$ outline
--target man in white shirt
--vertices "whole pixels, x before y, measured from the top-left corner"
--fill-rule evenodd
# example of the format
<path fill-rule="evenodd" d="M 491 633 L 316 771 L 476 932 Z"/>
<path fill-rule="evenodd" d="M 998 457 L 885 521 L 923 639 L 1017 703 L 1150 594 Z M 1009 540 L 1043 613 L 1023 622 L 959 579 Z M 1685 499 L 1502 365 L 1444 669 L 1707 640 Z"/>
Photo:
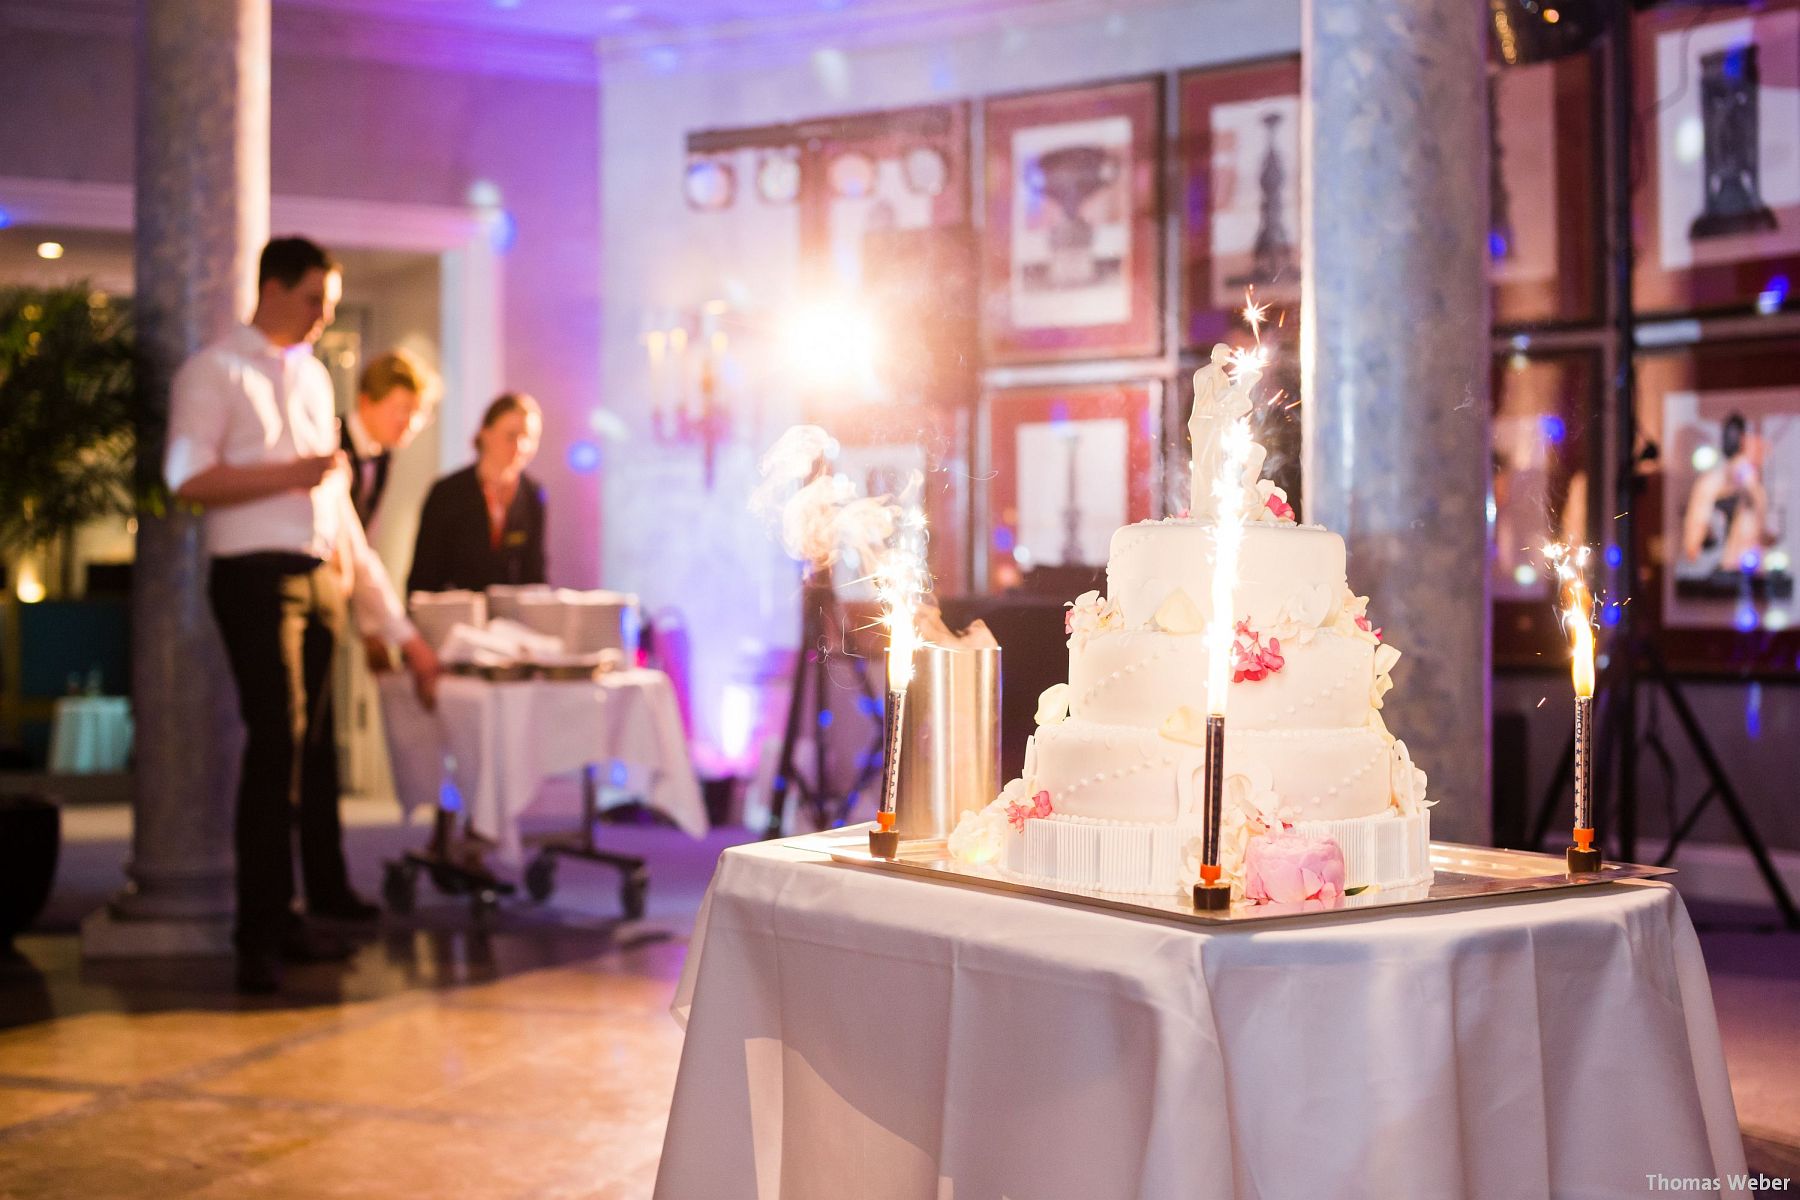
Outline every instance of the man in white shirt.
<path fill-rule="evenodd" d="M 303 238 L 281 238 L 266 245 L 260 261 L 257 310 L 249 322 L 185 362 L 173 382 L 164 476 L 176 498 L 205 508 L 205 540 L 212 562 L 209 594 L 229 658 L 248 735 L 236 811 L 238 985 L 243 991 L 275 991 L 281 962 L 344 957 L 349 947 L 302 924 L 294 912 L 293 831 L 297 813 L 307 906 L 314 915 L 366 916 L 370 908 L 350 889 L 342 852 L 330 678 L 334 647 L 345 621 L 344 573 L 349 571 L 349 601 L 361 626 L 397 642 L 426 704 L 432 703 L 439 667 L 432 650 L 411 625 L 352 508 L 330 377 L 311 349 L 331 318 L 342 289 L 339 268 L 321 248 Z"/>

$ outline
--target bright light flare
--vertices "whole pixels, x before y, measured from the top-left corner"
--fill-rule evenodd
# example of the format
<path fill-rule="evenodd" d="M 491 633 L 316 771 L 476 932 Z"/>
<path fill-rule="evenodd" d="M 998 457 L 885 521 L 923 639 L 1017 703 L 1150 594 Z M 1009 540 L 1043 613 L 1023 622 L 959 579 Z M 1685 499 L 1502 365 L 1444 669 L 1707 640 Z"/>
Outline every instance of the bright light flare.
<path fill-rule="evenodd" d="M 875 315 L 850 301 L 807 304 L 791 312 L 783 324 L 782 339 L 787 365 L 803 383 L 816 388 L 857 388 L 869 382 L 886 349 Z"/>
<path fill-rule="evenodd" d="M 1216 551 L 1212 580 L 1211 617 L 1207 633 L 1208 659 L 1207 700 L 1209 714 L 1225 716 L 1229 689 L 1231 648 L 1236 637 L 1233 599 L 1246 517 L 1241 473 L 1253 440 L 1247 417 L 1232 422 L 1221 442 L 1225 452 L 1212 489 L 1217 504 L 1215 529 Z"/>

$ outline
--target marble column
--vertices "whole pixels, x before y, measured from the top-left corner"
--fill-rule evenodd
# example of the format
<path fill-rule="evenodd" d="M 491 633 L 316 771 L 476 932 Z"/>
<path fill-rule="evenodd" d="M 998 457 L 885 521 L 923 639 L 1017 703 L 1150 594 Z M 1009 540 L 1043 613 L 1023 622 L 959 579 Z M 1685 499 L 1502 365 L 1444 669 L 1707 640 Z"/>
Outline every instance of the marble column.
<path fill-rule="evenodd" d="M 1304 17 L 1305 209 L 1303 227 L 1304 518 L 1334 528 L 1347 538 L 1352 586 L 1371 597 L 1370 615 L 1402 654 L 1382 715 L 1429 775 L 1434 837 L 1487 843 L 1491 824 L 1489 529 L 1486 511 L 1491 466 L 1490 301 L 1486 279 L 1489 196 L 1484 6 L 1474 0 L 1307 0 Z"/>
<path fill-rule="evenodd" d="M 166 412 L 169 379 L 180 362 L 252 311 L 257 256 L 267 236 L 269 185 L 270 0 L 139 0 L 134 312 L 145 380 L 154 406 Z M 139 516 L 133 598 L 133 689 L 136 729 L 133 838 L 126 890 L 83 924 L 83 953 L 97 957 L 228 952 L 232 897 L 232 809 L 242 736 L 223 650 L 206 601 L 207 565 L 196 514 L 154 504 Z M 161 438 L 152 426 L 140 436 L 140 453 L 153 478 L 160 478 Z"/>

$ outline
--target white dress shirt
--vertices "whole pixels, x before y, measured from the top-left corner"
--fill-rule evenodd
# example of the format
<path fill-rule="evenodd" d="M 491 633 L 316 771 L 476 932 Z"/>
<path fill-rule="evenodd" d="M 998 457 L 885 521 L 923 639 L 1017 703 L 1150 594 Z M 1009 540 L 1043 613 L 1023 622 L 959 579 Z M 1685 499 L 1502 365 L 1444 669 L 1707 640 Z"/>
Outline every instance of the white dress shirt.
<path fill-rule="evenodd" d="M 180 369 L 173 380 L 164 475 L 172 492 L 215 465 L 248 466 L 333 454 L 341 447 L 329 374 L 307 344 L 280 349 L 253 326 L 243 325 L 191 358 Z M 207 552 L 216 557 L 269 552 L 301 553 L 328 563 L 341 542 L 354 572 L 350 599 L 359 627 L 403 643 L 415 634 L 380 559 L 372 551 L 353 509 L 345 475 L 335 471 L 310 491 L 288 490 L 243 503 L 208 508 L 204 523 Z"/>

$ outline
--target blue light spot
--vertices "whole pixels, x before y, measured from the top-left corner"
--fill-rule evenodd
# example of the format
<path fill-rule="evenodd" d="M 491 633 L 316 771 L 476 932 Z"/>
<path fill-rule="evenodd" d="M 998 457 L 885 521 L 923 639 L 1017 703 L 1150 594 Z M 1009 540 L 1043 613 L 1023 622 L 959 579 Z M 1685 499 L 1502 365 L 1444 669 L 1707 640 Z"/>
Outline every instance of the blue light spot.
<path fill-rule="evenodd" d="M 1505 257 L 1508 249 L 1508 243 L 1504 235 L 1497 231 L 1490 232 L 1489 247 L 1491 256 L 1496 259 Z"/>
<path fill-rule="evenodd" d="M 1540 430 L 1544 438 L 1552 444 L 1561 444 L 1566 436 L 1566 425 L 1562 417 L 1552 414 L 1547 414 L 1540 417 Z"/>
<path fill-rule="evenodd" d="M 829 729 L 834 721 L 834 712 L 829 708 L 820 710 L 817 714 L 817 723 L 820 729 Z"/>
<path fill-rule="evenodd" d="M 567 458 L 570 468 L 578 473 L 587 474 L 597 469 L 600 463 L 601 456 L 599 448 L 594 442 L 584 440 L 573 443 L 568 449 Z"/>
<path fill-rule="evenodd" d="M 1750 632 L 1756 630 L 1759 624 L 1759 614 L 1753 605 L 1747 604 L 1742 604 L 1734 611 L 1733 625 L 1740 632 Z"/>
<path fill-rule="evenodd" d="M 858 708 L 861 713 L 867 716 L 878 718 L 883 715 L 882 705 L 879 700 L 871 696 L 864 695 L 858 697 L 857 702 Z"/>
<path fill-rule="evenodd" d="M 1778 302 L 1784 302 L 1789 294 L 1790 284 L 1788 276 L 1784 274 L 1777 274 L 1770 277 L 1763 291 L 1776 298 Z"/>
<path fill-rule="evenodd" d="M 1749 687 L 1746 700 L 1745 717 L 1746 734 L 1752 739 L 1759 739 L 1762 731 L 1762 690 L 1760 682 L 1753 682 Z"/>
<path fill-rule="evenodd" d="M 455 813 L 463 810 L 463 802 L 460 793 L 453 781 L 445 779 L 440 786 L 439 797 L 439 806 L 443 811 Z"/>
<path fill-rule="evenodd" d="M 499 209 L 493 215 L 489 233 L 491 246 L 497 252 L 503 253 L 509 251 L 517 240 L 517 225 L 515 217 L 507 209 Z"/>
<path fill-rule="evenodd" d="M 5 209 L 0 209 L 0 230 L 9 227 L 12 223 L 11 215 Z"/>
<path fill-rule="evenodd" d="M 1608 567 L 1616 569 L 1622 564 L 1622 548 L 1616 544 L 1606 546 L 1604 553 L 1605 561 Z"/>
<path fill-rule="evenodd" d="M 993 532 L 993 544 L 996 551 L 1001 554 L 1010 554 L 1016 545 L 1016 533 L 1010 526 L 1002 525 L 997 525 Z"/>
<path fill-rule="evenodd" d="M 1054 425 L 1059 425 L 1067 423 L 1069 419 L 1069 412 L 1067 403 L 1063 401 L 1056 401 L 1050 407 L 1050 422 Z"/>
<path fill-rule="evenodd" d="M 1622 609 L 1619 604 L 1611 603 L 1602 610 L 1602 623 L 1606 626 L 1616 626 L 1622 620 Z"/>
<path fill-rule="evenodd" d="M 624 762 L 616 760 L 610 764 L 609 777 L 609 784 L 614 787 L 624 787 L 628 779 L 628 768 Z"/>
<path fill-rule="evenodd" d="M 1722 67 L 1723 74 L 1727 80 L 1734 81 L 1739 80 L 1743 77 L 1747 47 L 1737 47 L 1728 51 L 1723 58 Z"/>
<path fill-rule="evenodd" d="M 1747 574 L 1754 574 L 1761 565 L 1761 554 L 1759 550 L 1753 548 L 1745 552 L 1740 561 L 1740 570 Z"/>

